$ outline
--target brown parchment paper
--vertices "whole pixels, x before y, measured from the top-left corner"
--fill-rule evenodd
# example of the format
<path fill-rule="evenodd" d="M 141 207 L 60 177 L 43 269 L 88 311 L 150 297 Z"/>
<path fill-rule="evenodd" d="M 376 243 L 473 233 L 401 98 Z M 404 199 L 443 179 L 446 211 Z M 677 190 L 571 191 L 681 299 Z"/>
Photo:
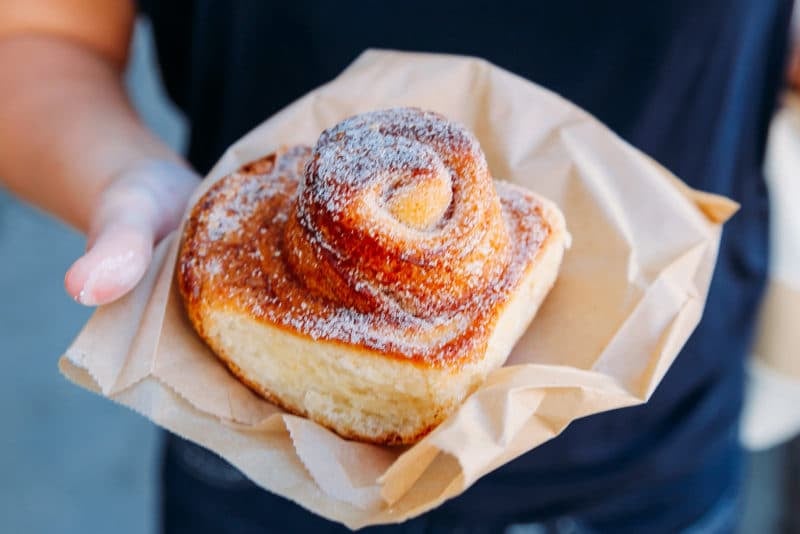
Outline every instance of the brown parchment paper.
<path fill-rule="evenodd" d="M 647 400 L 700 318 L 717 250 L 721 223 L 735 211 L 737 205 L 723 198 L 691 190 L 657 164 L 619 139 L 592 117 L 556 95 L 479 59 L 368 50 L 337 78 L 283 109 L 231 147 L 202 184 L 195 199 L 220 177 L 248 161 L 292 143 L 313 144 L 322 130 L 357 112 L 408 104 L 438 111 L 474 130 L 482 145 L 494 176 L 522 184 L 553 199 L 563 210 L 574 241 L 565 258 L 558 281 L 531 327 L 520 341 L 507 362 L 443 424 L 414 447 L 392 448 L 349 442 L 311 421 L 287 414 L 253 394 L 226 371 L 194 333 L 185 316 L 172 280 L 178 239 L 174 233 L 158 247 L 150 272 L 134 292 L 123 300 L 98 309 L 59 363 L 64 374 L 74 382 L 130 407 L 165 428 L 215 451 L 264 488 L 289 498 L 312 511 L 353 528 L 405 520 L 458 495 L 486 473 L 559 434 L 573 419 Z"/>

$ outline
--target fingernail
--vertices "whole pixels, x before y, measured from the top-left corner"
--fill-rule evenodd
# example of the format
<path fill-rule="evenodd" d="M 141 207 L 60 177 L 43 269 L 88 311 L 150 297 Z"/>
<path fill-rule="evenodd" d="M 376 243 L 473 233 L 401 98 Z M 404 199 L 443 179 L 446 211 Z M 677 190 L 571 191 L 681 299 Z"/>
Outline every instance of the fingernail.
<path fill-rule="evenodd" d="M 78 295 L 76 300 L 80 303 L 87 306 L 95 306 L 109 301 L 131 288 L 141 276 L 143 268 L 140 261 L 135 261 L 137 257 L 134 251 L 129 251 L 123 254 L 106 258 L 91 271 Z"/>

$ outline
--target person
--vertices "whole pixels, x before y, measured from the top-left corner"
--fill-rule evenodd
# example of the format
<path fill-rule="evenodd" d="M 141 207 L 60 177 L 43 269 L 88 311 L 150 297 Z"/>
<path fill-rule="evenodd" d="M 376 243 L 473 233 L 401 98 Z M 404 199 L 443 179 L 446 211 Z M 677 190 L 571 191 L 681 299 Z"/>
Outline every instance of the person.
<path fill-rule="evenodd" d="M 612 4 L 582 0 L 489 3 L 481 0 L 380 2 L 143 0 L 137 6 L 128 0 L 3 0 L 0 9 L 0 177 L 11 191 L 88 234 L 87 252 L 66 273 L 67 292 L 85 305 L 104 304 L 131 290 L 146 269 L 154 243 L 175 227 L 190 192 L 228 145 L 294 99 L 337 74 L 366 47 L 477 55 L 553 90 L 594 114 L 613 130 L 697 188 L 726 195 L 742 203 L 741 211 L 726 226 L 705 317 L 648 404 L 575 421 L 562 435 L 483 478 L 461 496 L 406 524 L 374 528 L 382 532 L 730 532 L 735 528 L 741 485 L 742 453 L 737 441 L 737 421 L 742 399 L 743 364 L 767 270 L 768 203 L 761 170 L 767 128 L 784 71 L 791 0 L 626 0 Z M 239 472 L 200 448 L 169 435 L 164 459 L 162 525 L 165 532 L 338 532 L 341 528 L 249 483 Z M 140 123 L 127 100 L 121 78 L 137 7 L 152 21 L 162 73 L 169 95 L 188 117 L 192 129 L 186 160 L 171 151 Z"/>

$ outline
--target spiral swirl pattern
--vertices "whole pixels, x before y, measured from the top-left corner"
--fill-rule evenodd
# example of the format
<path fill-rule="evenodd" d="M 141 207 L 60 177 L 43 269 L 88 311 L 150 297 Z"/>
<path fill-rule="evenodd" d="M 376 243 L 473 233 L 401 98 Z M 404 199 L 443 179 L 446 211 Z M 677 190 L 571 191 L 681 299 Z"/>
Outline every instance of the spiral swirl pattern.
<path fill-rule="evenodd" d="M 178 287 L 193 327 L 232 372 L 257 393 L 296 414 L 307 416 L 346 437 L 385 444 L 413 443 L 441 422 L 491 371 L 502 364 L 553 283 L 566 244 L 564 220 L 556 206 L 521 187 L 493 179 L 475 137 L 436 113 L 403 108 L 362 114 L 324 131 L 315 147 L 289 146 L 245 165 L 211 185 L 194 206 L 185 226 L 177 268 Z"/>
<path fill-rule="evenodd" d="M 508 260 L 508 237 L 501 214 L 501 208 L 486 162 L 476 139 L 469 132 L 438 114 L 410 108 L 401 108 L 363 114 L 350 118 L 322 133 L 306 168 L 304 180 L 286 230 L 287 258 L 296 275 L 316 293 L 361 311 L 399 308 L 417 317 L 428 317 L 467 306 L 471 297 L 500 276 Z"/>
<path fill-rule="evenodd" d="M 208 306 L 219 306 L 308 337 L 378 351 L 383 355 L 437 368 L 463 364 L 482 354 L 498 316 L 552 233 L 540 199 L 522 188 L 492 179 L 477 141 L 470 133 L 436 113 L 404 108 L 369 113 L 350 118 L 323 133 L 315 147 L 291 146 L 253 162 L 213 184 L 195 206 L 185 229 L 178 280 L 192 321 L 202 333 L 201 311 Z"/>

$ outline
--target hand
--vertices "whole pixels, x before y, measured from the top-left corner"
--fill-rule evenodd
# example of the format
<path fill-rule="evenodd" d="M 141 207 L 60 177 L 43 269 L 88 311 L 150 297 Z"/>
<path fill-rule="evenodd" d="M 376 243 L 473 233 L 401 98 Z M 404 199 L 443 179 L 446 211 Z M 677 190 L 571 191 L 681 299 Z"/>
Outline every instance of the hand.
<path fill-rule="evenodd" d="M 92 218 L 86 253 L 73 264 L 65 275 L 65 286 L 68 293 L 80 303 L 89 306 L 106 304 L 119 298 L 134 288 L 144 274 L 151 260 L 153 248 L 161 239 L 178 226 L 188 198 L 199 182 L 198 176 L 188 168 L 176 162 L 164 160 L 145 160 L 119 174 L 101 194 Z"/>

